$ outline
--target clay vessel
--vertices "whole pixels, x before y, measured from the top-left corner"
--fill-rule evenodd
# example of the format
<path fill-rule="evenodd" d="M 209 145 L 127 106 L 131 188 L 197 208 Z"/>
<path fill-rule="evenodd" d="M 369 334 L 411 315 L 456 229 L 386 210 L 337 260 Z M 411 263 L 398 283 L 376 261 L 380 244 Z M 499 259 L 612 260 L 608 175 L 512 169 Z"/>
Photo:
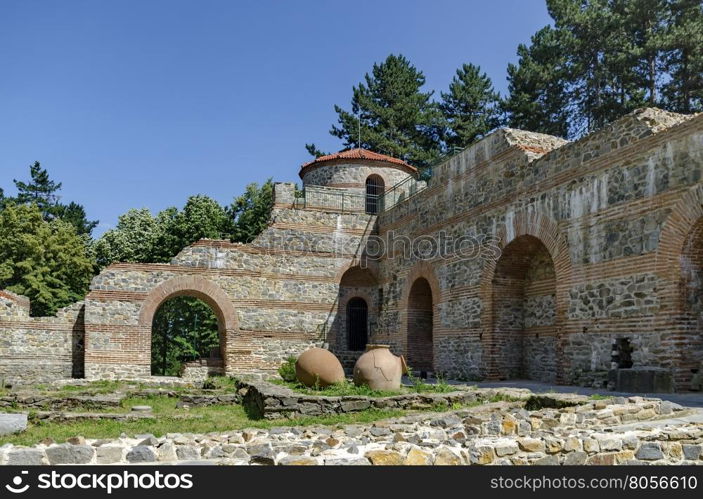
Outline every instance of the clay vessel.
<path fill-rule="evenodd" d="M 329 351 L 321 348 L 311 348 L 302 353 L 298 358 L 295 365 L 296 373 L 296 377 L 299 382 L 309 387 L 315 386 L 316 382 L 320 387 L 324 387 L 344 381 L 345 377 L 343 368 L 336 356 Z"/>
<path fill-rule="evenodd" d="M 407 366 L 403 357 L 398 357 L 391 353 L 389 345 L 367 344 L 365 353 L 361 355 L 354 366 L 353 375 L 354 382 L 357 386 L 366 385 L 375 390 L 391 391 L 400 389 L 401 379 L 402 375 L 407 373 Z"/>

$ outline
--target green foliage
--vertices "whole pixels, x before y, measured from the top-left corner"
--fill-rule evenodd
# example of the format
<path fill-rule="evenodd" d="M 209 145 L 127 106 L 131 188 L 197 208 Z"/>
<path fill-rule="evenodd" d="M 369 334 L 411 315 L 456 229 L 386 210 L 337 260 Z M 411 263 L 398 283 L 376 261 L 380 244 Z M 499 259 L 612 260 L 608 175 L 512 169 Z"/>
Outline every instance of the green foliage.
<path fill-rule="evenodd" d="M 601 127 L 638 107 L 651 106 L 687 113 L 703 110 L 703 9 L 700 0 L 547 0 L 547 6 L 555 27 L 545 27 L 533 36 L 529 46 L 520 45 L 518 49 L 519 63 L 508 67 L 509 94 L 503 103 L 510 126 L 562 136 L 576 137 Z"/>
<path fill-rule="evenodd" d="M 269 178 L 265 183 L 260 186 L 255 183 L 249 184 L 246 188 L 245 192 L 234 200 L 228 210 L 229 216 L 233 222 L 232 233 L 231 237 L 233 241 L 246 243 L 250 242 L 265 229 L 268 225 L 273 204 L 273 180 Z"/>
<path fill-rule="evenodd" d="M 98 225 L 98 221 L 89 221 L 84 207 L 77 203 L 71 202 L 68 204 L 58 204 L 52 208 L 53 215 L 60 219 L 73 225 L 79 235 L 90 236 L 95 228 Z"/>
<path fill-rule="evenodd" d="M 237 388 L 238 384 L 238 380 L 236 378 L 229 376 L 211 376 L 206 379 L 203 383 L 202 388 L 208 390 L 219 390 L 232 391 Z"/>
<path fill-rule="evenodd" d="M 599 394 L 593 394 L 589 396 L 590 401 L 591 400 L 604 400 L 612 398 L 612 396 L 605 395 Z"/>
<path fill-rule="evenodd" d="M 218 356 L 219 336 L 217 318 L 211 308 L 199 299 L 187 296 L 183 296 L 170 299 L 164 302 L 155 313 L 152 325 L 152 375 L 177 376 L 183 363 L 201 358 L 208 358 L 212 356 Z"/>
<path fill-rule="evenodd" d="M 65 221 L 73 225 L 79 235 L 84 235 L 89 237 L 93 229 L 98 225 L 98 221 L 89 221 L 83 206 L 74 202 L 63 204 L 59 202 L 60 198 L 59 193 L 63 183 L 52 181 L 47 170 L 42 168 L 39 162 L 34 162 L 30 167 L 30 181 L 25 182 L 14 179 L 15 186 L 18 192 L 16 198 L 10 199 L 4 198 L 0 189 L 0 210 L 10 201 L 19 204 L 34 204 L 39 208 L 44 219 L 48 221 L 57 218 Z"/>
<path fill-rule="evenodd" d="M 158 263 L 162 261 L 158 259 L 156 245 L 164 226 L 158 218 L 153 216 L 147 208 L 142 209 L 132 209 L 119 217 L 116 227 L 107 231 L 93 244 L 93 248 L 98 266 L 102 268 L 114 262 L 129 262 L 140 263 L 149 262 Z"/>
<path fill-rule="evenodd" d="M 315 158 L 319 158 L 319 157 L 327 155 L 328 153 L 323 152 L 319 149 L 318 149 L 314 143 L 310 143 L 312 144 L 305 144 L 305 147 L 308 153 Z"/>
<path fill-rule="evenodd" d="M 445 120 L 445 128 L 443 137 L 447 147 L 451 150 L 464 147 L 501 125 L 501 119 L 499 106 L 500 96 L 494 89 L 490 79 L 479 67 L 472 64 L 464 64 L 457 72 L 450 84 L 448 93 L 442 92 L 440 107 Z"/>
<path fill-rule="evenodd" d="M 568 128 L 567 95 L 565 89 L 565 76 L 564 72 L 565 56 L 559 34 L 549 26 L 539 31 L 532 37 L 530 46 L 519 45 L 517 51 L 519 59 L 518 64 L 509 64 L 507 69 L 509 96 L 500 104 L 509 118 L 509 126 L 516 128 L 564 137 L 568 135 Z"/>
<path fill-rule="evenodd" d="M 17 200 L 18 204 L 33 204 L 37 205 L 46 218 L 53 207 L 57 204 L 59 199 L 58 192 L 62 188 L 62 183 L 51 180 L 46 169 L 42 169 L 39 162 L 35 161 L 30 167 L 30 174 L 31 180 L 28 182 L 13 180 L 18 191 Z"/>
<path fill-rule="evenodd" d="M 703 110 L 703 48 L 703 7 L 700 0 L 679 0 L 670 3 L 669 29 L 663 34 L 664 59 L 663 63 L 665 71 L 670 75 L 670 79 L 662 84 L 662 98 L 668 109 L 684 113 L 689 113 Z"/>
<path fill-rule="evenodd" d="M 231 221 L 226 210 L 214 200 L 206 196 L 198 195 L 189 198 L 181 211 L 173 207 L 163 210 L 154 217 L 148 209 L 130 210 L 119 218 L 115 228 L 105 232 L 102 237 L 95 242 L 94 249 L 99 267 L 103 267 L 115 262 L 153 263 L 168 262 L 183 248 L 203 238 L 216 239 L 228 238 L 231 231 Z"/>
<path fill-rule="evenodd" d="M 351 103 L 351 111 L 347 111 L 338 106 L 334 106 L 338 116 L 338 125 L 333 125 L 329 133 L 343 140 L 345 147 L 361 147 L 402 159 L 420 167 L 429 165 L 439 157 L 442 151 L 439 138 L 442 123 L 441 114 L 436 104 L 432 100 L 433 92 L 425 92 L 421 90 L 425 83 L 425 76 L 403 56 L 390 54 L 381 64 L 374 64 L 371 74 L 365 74 L 365 82 L 353 87 L 353 95 Z M 359 140 L 359 119 L 361 123 L 361 140 Z"/>
<path fill-rule="evenodd" d="M 77 235 L 73 226 L 59 219 L 45 220 L 36 204 L 18 205 L 10 204 L 0 211 L 0 289 L 4 288 L 30 298 L 32 315 L 49 315 L 55 313 L 58 309 L 83 298 L 88 288 L 94 265 L 83 238 Z"/>
<path fill-rule="evenodd" d="M 245 193 L 235 199 L 230 207 L 225 208 L 211 198 L 202 195 L 190 196 L 182 210 L 171 207 L 160 212 L 154 217 L 148 209 L 133 209 L 119 217 L 117 227 L 106 232 L 93 245 L 98 265 L 104 267 L 114 262 L 155 263 L 168 262 L 185 247 L 203 238 L 214 239 L 230 239 L 240 242 L 249 242 L 267 227 L 273 202 L 273 184 L 270 179 L 262 185 L 252 184 L 247 186 Z"/>
<path fill-rule="evenodd" d="M 278 369 L 278 373 L 282 380 L 286 382 L 295 383 L 297 379 L 295 366 L 296 364 L 296 357 L 292 356 L 286 357 L 286 359 Z"/>

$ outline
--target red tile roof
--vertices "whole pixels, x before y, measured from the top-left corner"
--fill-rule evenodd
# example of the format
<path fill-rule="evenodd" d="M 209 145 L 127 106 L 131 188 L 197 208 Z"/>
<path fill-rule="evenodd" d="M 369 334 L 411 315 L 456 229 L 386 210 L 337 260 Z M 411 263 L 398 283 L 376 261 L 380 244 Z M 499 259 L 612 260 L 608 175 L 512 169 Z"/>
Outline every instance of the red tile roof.
<path fill-rule="evenodd" d="M 375 161 L 389 163 L 401 166 L 414 172 L 418 170 L 417 169 L 403 160 L 364 149 L 358 148 L 338 152 L 336 153 L 322 156 L 302 165 L 301 170 L 305 169 L 311 166 L 331 161 L 342 160 L 358 160 Z"/>

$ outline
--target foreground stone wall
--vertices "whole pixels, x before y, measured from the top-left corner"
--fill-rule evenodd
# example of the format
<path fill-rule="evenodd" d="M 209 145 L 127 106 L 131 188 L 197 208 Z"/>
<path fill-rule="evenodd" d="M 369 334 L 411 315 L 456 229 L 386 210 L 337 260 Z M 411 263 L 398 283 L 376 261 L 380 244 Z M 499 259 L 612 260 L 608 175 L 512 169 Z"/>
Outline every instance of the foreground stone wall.
<path fill-rule="evenodd" d="M 102 439 L 98 440 L 76 437 L 65 443 L 46 442 L 32 447 L 22 447 L 9 444 L 0 447 L 0 464 L 15 465 L 187 463 L 208 462 L 219 464 L 294 465 L 564 465 L 703 464 L 703 429 L 700 424 L 680 422 L 686 413 L 680 406 L 659 400 L 632 397 L 599 401 L 567 399 L 565 408 L 525 410 L 520 402 L 500 402 L 444 413 L 425 413 L 366 424 L 337 426 L 275 427 L 268 429 L 249 429 L 212 434 L 170 434 L 158 438 L 147 435 L 135 438 Z M 478 390 L 476 395 L 486 399 L 499 392 Z M 525 391 L 511 391 L 518 398 L 527 398 L 531 395 Z M 676 426 L 666 426 L 664 419 L 677 420 Z M 622 423 L 637 422 L 637 430 Z M 649 420 L 659 424 L 648 425 Z"/>

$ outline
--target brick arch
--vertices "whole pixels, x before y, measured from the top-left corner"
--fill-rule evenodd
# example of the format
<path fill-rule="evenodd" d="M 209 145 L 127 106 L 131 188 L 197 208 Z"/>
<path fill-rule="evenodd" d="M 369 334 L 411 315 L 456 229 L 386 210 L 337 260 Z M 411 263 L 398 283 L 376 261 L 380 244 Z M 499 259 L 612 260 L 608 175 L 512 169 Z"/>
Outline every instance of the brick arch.
<path fill-rule="evenodd" d="M 690 236 L 696 225 L 703 217 L 703 186 L 699 185 L 692 188 L 683 194 L 679 201 L 675 203 L 662 228 L 659 238 L 656 254 L 655 271 L 658 277 L 669 284 L 666 289 L 662 289 L 660 295 L 663 311 L 668 307 L 679 309 L 682 303 L 680 289 L 682 278 L 681 268 L 683 255 Z"/>
<path fill-rule="evenodd" d="M 212 309 L 218 320 L 218 326 L 220 338 L 220 348 L 226 371 L 231 360 L 228 355 L 228 348 L 238 328 L 236 312 L 230 299 L 224 291 L 214 282 L 199 276 L 183 276 L 170 279 L 160 284 L 152 290 L 142 304 L 139 314 L 138 325 L 144 330 L 149 332 L 149 360 L 151 356 L 151 329 L 154 316 L 159 307 L 169 299 L 181 296 L 188 296 L 200 299 Z"/>
<path fill-rule="evenodd" d="M 379 282 L 378 273 L 378 266 L 376 261 L 369 261 L 365 262 L 365 266 L 362 267 L 359 262 L 356 260 L 339 268 L 335 276 L 335 282 L 340 285 L 341 285 L 344 278 L 349 276 L 354 272 L 363 272 L 368 273 L 369 277 L 373 280 L 375 285 Z"/>
<path fill-rule="evenodd" d="M 687 276 L 696 269 L 686 267 L 696 263 L 701 266 L 700 255 L 697 262 L 691 262 L 692 252 L 700 252 L 703 248 L 703 186 L 697 185 L 684 192 L 675 204 L 662 227 L 655 256 L 655 273 L 658 279 L 658 295 L 660 302 L 660 311 L 658 315 L 662 322 L 659 326 L 668 333 L 662 340 L 666 350 L 673 353 L 670 363 L 677 389 L 687 389 L 692 376 L 691 369 L 700 368 L 703 361 L 703 337 L 699 314 L 693 312 L 688 303 L 690 284 Z"/>
<path fill-rule="evenodd" d="M 523 236 L 530 236 L 540 242 L 548 252 L 554 266 L 555 280 L 555 294 L 556 298 L 554 323 L 556 331 L 556 383 L 564 383 L 568 360 L 563 353 L 565 340 L 563 330 L 567 318 L 569 289 L 571 280 L 572 267 L 568 244 L 565 235 L 561 233 L 557 224 L 550 216 L 539 211 L 522 211 L 506 217 L 506 222 L 498 230 L 496 234 L 497 243 L 500 253 L 485 259 L 480 284 L 479 296 L 482 304 L 481 319 L 481 336 L 483 366 L 482 370 L 487 379 L 499 379 L 498 360 L 501 353 L 496 345 L 494 317 L 494 279 L 498 263 L 505 248 Z"/>
<path fill-rule="evenodd" d="M 427 261 L 421 261 L 414 265 L 410 270 L 406 276 L 402 294 L 399 303 L 399 317 L 401 336 L 401 345 L 399 345 L 403 354 L 407 357 L 409 348 L 408 339 L 411 332 L 409 317 L 408 313 L 413 285 L 420 279 L 426 280 L 430 288 L 432 305 L 432 331 L 433 353 L 432 366 L 438 365 L 434 358 L 436 338 L 436 331 L 438 330 L 439 320 L 438 306 L 441 298 L 441 292 L 440 285 L 435 273 L 433 266 Z"/>

